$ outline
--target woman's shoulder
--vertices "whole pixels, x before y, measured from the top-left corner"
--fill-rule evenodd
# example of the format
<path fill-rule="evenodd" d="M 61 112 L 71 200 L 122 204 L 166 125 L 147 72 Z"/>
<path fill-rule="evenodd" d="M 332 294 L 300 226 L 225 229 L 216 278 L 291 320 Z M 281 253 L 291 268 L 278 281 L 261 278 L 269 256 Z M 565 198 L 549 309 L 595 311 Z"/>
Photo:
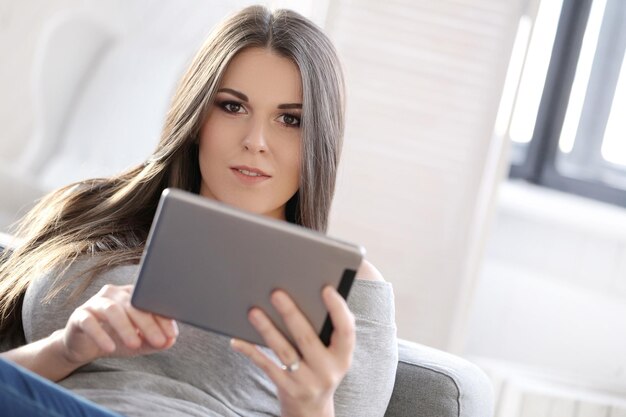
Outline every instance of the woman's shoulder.
<path fill-rule="evenodd" d="M 379 270 L 372 264 L 364 259 L 357 273 L 356 279 L 350 291 L 348 298 L 348 305 L 362 327 L 365 321 L 375 323 L 386 326 L 395 326 L 395 315 L 393 287 L 390 282 L 385 281 Z"/>
<path fill-rule="evenodd" d="M 358 279 L 372 281 L 380 281 L 384 282 L 385 280 L 380 271 L 371 263 L 364 258 L 357 272 L 356 277 Z"/>

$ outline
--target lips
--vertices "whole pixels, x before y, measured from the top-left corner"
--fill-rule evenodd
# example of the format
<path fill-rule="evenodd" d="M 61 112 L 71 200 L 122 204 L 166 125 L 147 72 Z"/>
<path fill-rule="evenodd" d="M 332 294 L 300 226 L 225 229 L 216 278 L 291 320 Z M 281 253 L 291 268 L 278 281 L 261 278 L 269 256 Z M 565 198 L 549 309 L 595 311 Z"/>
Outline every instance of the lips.
<path fill-rule="evenodd" d="M 237 171 L 245 175 L 253 176 L 271 177 L 270 175 L 261 170 L 257 168 L 246 166 L 234 166 L 230 168 Z"/>
<path fill-rule="evenodd" d="M 244 165 L 240 165 L 229 168 L 230 170 L 235 176 L 239 181 L 240 183 L 246 186 L 254 186 L 258 184 L 261 184 L 273 177 L 272 176 L 257 168 L 251 167 Z"/>

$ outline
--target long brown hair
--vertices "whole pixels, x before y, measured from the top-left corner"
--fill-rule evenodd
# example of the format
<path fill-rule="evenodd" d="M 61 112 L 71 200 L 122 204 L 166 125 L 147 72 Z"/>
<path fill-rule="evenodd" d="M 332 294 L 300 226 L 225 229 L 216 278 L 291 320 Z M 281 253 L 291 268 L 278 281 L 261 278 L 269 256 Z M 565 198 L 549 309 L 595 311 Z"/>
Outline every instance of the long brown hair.
<path fill-rule="evenodd" d="M 198 193 L 201 178 L 198 160 L 197 136 L 228 64 L 237 53 L 246 48 L 255 47 L 267 48 L 292 60 L 298 67 L 301 75 L 303 96 L 301 169 L 299 189 L 287 204 L 286 217 L 288 221 L 319 231 L 325 231 L 332 199 L 344 128 L 344 85 L 339 60 L 332 44 L 319 28 L 302 16 L 290 10 L 277 10 L 273 12 L 262 6 L 251 6 L 233 15 L 216 28 L 197 53 L 179 84 L 168 113 L 160 140 L 155 150 L 145 163 L 119 175 L 108 178 L 90 179 L 66 186 L 47 195 L 25 216 L 15 234 L 22 242 L 11 254 L 0 260 L 0 337 L 15 338 L 21 334 L 21 304 L 25 292 L 32 280 L 45 271 L 70 265 L 73 260 L 82 255 L 99 255 L 91 273 L 82 278 L 81 289 L 86 288 L 99 273 L 115 266 L 139 262 L 162 189 L 173 187 Z"/>

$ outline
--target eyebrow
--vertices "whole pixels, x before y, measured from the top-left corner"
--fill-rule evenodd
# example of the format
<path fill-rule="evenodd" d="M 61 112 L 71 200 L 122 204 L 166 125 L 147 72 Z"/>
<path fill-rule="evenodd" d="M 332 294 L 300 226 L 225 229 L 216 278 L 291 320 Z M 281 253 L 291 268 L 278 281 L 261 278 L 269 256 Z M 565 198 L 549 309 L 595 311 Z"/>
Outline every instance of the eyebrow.
<path fill-rule="evenodd" d="M 247 102 L 249 101 L 248 97 L 244 94 L 236 90 L 229 88 L 222 88 L 217 91 L 219 92 L 225 92 L 235 96 L 245 102 Z"/>
<path fill-rule="evenodd" d="M 245 102 L 249 102 L 248 96 L 243 93 L 233 89 L 229 88 L 222 88 L 217 91 L 222 92 L 228 93 L 240 99 Z M 302 109 L 302 103 L 287 103 L 285 104 L 281 104 L 276 107 L 279 109 Z"/>
<path fill-rule="evenodd" d="M 287 104 L 282 104 L 278 105 L 278 109 L 302 109 L 302 104 L 298 103 L 289 103 Z"/>

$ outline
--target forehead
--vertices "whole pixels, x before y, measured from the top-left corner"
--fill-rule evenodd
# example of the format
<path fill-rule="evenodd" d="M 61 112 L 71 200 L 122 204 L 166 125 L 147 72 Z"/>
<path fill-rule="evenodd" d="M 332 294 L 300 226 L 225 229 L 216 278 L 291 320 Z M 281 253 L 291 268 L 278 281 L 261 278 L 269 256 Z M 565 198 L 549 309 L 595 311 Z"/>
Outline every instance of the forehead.
<path fill-rule="evenodd" d="M 277 101 L 281 103 L 302 103 L 302 86 L 300 73 L 296 64 L 288 58 L 279 55 L 269 49 L 261 48 L 248 48 L 238 53 L 230 62 L 223 76 L 220 87 L 226 87 L 235 89 L 247 95 L 251 101 L 258 100 L 266 100 Z"/>

